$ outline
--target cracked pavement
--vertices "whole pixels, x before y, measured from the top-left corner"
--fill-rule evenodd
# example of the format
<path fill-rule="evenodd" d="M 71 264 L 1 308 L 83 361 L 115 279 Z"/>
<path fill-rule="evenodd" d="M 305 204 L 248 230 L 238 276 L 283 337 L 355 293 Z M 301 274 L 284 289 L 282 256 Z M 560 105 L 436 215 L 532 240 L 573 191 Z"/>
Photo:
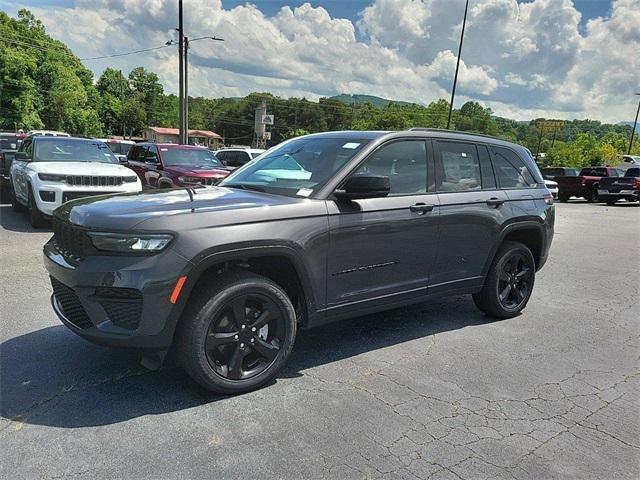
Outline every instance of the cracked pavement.
<path fill-rule="evenodd" d="M 459 296 L 334 324 L 300 334 L 287 368 L 274 383 L 258 391 L 235 397 L 210 396 L 170 363 L 157 373 L 139 367 L 135 353 L 106 349 L 83 342 L 59 323 L 49 305 L 50 286 L 40 258 L 40 247 L 51 233 L 29 229 L 26 217 L 14 214 L 7 205 L 0 205 L 1 284 L 0 411 L 1 477 L 15 479 L 149 478 L 434 479 L 619 479 L 640 477 L 640 207 L 595 205 L 575 202 L 557 205 L 557 230 L 549 261 L 539 274 L 533 297 L 522 316 L 496 323 L 480 315 L 469 297 Z"/>

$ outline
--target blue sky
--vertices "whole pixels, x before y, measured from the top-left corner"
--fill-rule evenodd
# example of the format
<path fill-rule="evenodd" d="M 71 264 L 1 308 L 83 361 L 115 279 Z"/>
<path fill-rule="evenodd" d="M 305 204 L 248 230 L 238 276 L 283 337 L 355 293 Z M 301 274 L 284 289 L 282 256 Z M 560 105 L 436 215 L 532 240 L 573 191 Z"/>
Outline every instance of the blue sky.
<path fill-rule="evenodd" d="M 464 0 L 221 0 L 184 0 L 187 32 L 191 38 L 214 34 L 225 39 L 225 43 L 193 42 L 189 58 L 190 94 L 209 97 L 240 96 L 255 91 L 314 99 L 343 93 L 371 95 L 426 104 L 449 96 L 455 65 Z M 456 105 L 472 99 L 492 108 L 497 114 L 520 120 L 543 116 L 549 118 L 591 118 L 614 122 L 631 120 L 635 112 L 635 92 L 640 90 L 640 0 L 470 0 L 469 17 L 461 59 Z M 93 57 L 163 46 L 175 33 L 177 0 L 0 0 L 0 8 L 13 15 L 23 5 L 41 19 L 50 35 L 66 43 L 98 77 L 107 66 L 128 71 L 140 65 L 157 73 L 167 92 L 177 92 L 177 53 L 174 46 L 147 53 L 92 61 Z"/>
<path fill-rule="evenodd" d="M 321 6 L 328 10 L 333 17 L 347 18 L 355 22 L 358 18 L 359 12 L 369 4 L 372 0 L 306 0 L 314 6 Z M 606 16 L 611 8 L 611 0 L 573 0 L 573 4 L 582 15 L 581 26 L 584 26 L 589 19 Z M 245 0 L 223 0 L 224 8 L 230 8 L 248 3 L 256 4 L 266 15 L 274 15 L 284 6 L 298 6 L 306 2 L 302 0 L 256 0 L 249 2 Z M 27 0 L 19 3 L 28 6 L 42 7 L 53 6 L 69 7 L 75 4 L 75 0 Z M 11 14 L 15 7 L 11 8 L 16 2 L 4 0 L 0 0 L 0 5 Z M 526 0 L 517 0 L 521 3 L 526 3 Z"/>

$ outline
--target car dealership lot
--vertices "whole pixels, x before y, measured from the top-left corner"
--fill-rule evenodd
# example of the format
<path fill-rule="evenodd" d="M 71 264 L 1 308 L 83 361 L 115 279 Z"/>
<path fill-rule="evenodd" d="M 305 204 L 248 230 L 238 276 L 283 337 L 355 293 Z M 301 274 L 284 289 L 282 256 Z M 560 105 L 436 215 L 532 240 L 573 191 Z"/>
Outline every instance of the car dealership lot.
<path fill-rule="evenodd" d="M 84 342 L 60 324 L 49 305 L 50 286 L 41 261 L 41 247 L 51 233 L 30 229 L 26 216 L 13 213 L 8 205 L 0 205 L 1 251 L 0 443 L 3 478 L 125 477 L 130 478 L 502 478 L 637 478 L 640 474 L 640 406 L 639 329 L 640 307 L 640 207 L 621 203 L 614 207 L 577 201 L 557 206 L 556 234 L 549 261 L 539 275 L 531 302 L 521 317 L 492 323 L 480 314 L 469 297 L 454 297 L 335 324 L 313 331 L 301 332 L 288 365 L 276 382 L 261 390 L 236 397 L 211 396 L 195 385 L 180 369 L 170 364 L 158 372 L 149 372 L 138 366 L 135 353 L 109 350 Z"/>

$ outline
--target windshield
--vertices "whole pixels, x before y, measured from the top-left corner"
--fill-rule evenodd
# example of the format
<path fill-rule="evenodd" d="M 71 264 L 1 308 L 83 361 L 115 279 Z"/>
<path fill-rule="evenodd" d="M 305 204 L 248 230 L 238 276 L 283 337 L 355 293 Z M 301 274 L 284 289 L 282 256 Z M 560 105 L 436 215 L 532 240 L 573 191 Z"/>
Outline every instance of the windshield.
<path fill-rule="evenodd" d="M 20 144 L 20 141 L 17 136 L 2 136 L 0 139 L 0 150 L 17 150 Z"/>
<path fill-rule="evenodd" d="M 123 155 L 127 155 L 129 151 L 133 144 L 129 144 L 120 142 L 108 142 L 107 145 L 113 153 Z"/>
<path fill-rule="evenodd" d="M 259 158 L 250 162 L 225 179 L 220 185 L 243 188 L 250 188 L 283 195 L 308 197 L 316 187 L 320 186 L 360 151 L 371 140 L 362 138 L 300 137 L 283 143 L 262 154 Z"/>
<path fill-rule="evenodd" d="M 45 140 L 37 141 L 34 158 L 35 161 L 59 161 L 82 162 L 119 163 L 117 159 L 104 142 L 92 140 L 74 140 L 63 137 L 49 137 Z"/>
<path fill-rule="evenodd" d="M 170 166 L 194 166 L 206 168 L 225 168 L 222 164 L 211 151 L 204 149 L 196 149 L 165 148 L 161 149 L 163 164 Z"/>

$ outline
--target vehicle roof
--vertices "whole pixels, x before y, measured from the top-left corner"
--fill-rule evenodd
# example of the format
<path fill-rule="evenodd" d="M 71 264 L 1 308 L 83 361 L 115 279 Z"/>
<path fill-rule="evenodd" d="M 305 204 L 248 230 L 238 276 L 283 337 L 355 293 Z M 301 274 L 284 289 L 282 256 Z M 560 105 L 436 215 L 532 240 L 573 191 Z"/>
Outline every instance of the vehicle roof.
<path fill-rule="evenodd" d="M 524 150 L 523 146 L 491 136 L 477 133 L 431 128 L 425 128 L 417 127 L 402 131 L 336 131 L 311 134 L 308 136 L 317 137 L 327 137 L 338 136 L 341 138 L 366 139 L 373 140 L 375 139 L 403 137 L 414 137 L 423 138 L 427 136 L 431 138 L 456 139 L 460 139 L 505 146 Z"/>
<path fill-rule="evenodd" d="M 110 138 L 95 138 L 95 140 L 99 140 L 104 142 L 107 143 L 120 143 L 131 144 L 135 144 L 136 142 L 129 140 L 118 139 Z"/>
<path fill-rule="evenodd" d="M 178 149 L 190 149 L 205 150 L 210 151 L 206 146 L 184 145 L 182 144 L 166 143 L 144 142 L 140 142 L 135 145 L 152 145 L 163 148 Z"/>
<path fill-rule="evenodd" d="M 254 148 L 238 147 L 226 147 L 218 150 L 217 149 L 218 152 L 223 151 L 235 151 L 254 152 L 263 152 L 267 150 L 263 149 Z"/>
<path fill-rule="evenodd" d="M 65 142 L 69 141 L 76 142 L 96 142 L 102 140 L 90 138 L 77 137 L 55 136 L 34 135 L 29 137 L 34 141 L 37 140 L 38 142 L 47 141 L 57 141 L 64 140 Z"/>

